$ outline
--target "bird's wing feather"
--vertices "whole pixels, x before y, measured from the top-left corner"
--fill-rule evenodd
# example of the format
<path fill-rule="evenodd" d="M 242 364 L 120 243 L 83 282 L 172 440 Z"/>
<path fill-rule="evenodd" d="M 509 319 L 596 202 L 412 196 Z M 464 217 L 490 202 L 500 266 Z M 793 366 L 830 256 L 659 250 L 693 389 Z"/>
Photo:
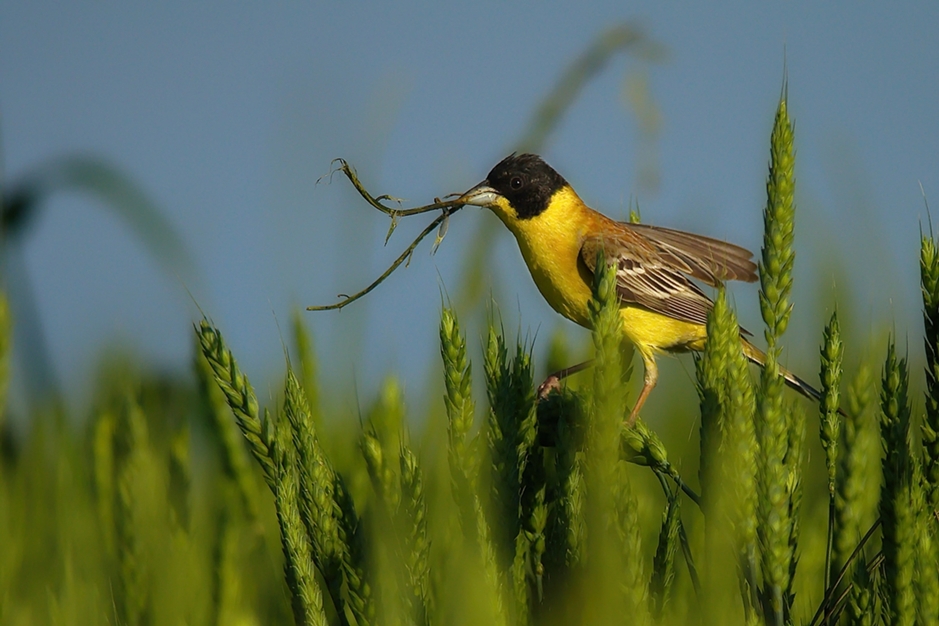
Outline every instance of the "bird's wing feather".
<path fill-rule="evenodd" d="M 705 324 L 713 303 L 690 278 L 694 269 L 686 263 L 670 254 L 663 254 L 653 242 L 642 238 L 629 231 L 621 232 L 606 231 L 586 238 L 580 252 L 582 261 L 591 272 L 595 271 L 598 252 L 602 250 L 606 261 L 615 267 L 617 275 L 617 290 L 621 301 L 635 304 L 672 318 L 697 324 Z"/>
<path fill-rule="evenodd" d="M 751 282 L 757 280 L 756 266 L 752 261 L 752 253 L 744 248 L 715 239 L 685 232 L 643 224 L 624 223 L 619 225 L 648 240 L 664 263 L 707 284 L 714 286 L 725 280 L 739 280 Z"/>

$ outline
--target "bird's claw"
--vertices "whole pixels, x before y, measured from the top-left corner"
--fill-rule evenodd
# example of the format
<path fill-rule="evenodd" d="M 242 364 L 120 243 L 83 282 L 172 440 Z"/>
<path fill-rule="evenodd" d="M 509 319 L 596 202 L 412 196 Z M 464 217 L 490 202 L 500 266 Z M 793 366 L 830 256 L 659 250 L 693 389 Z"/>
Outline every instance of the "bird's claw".
<path fill-rule="evenodd" d="M 547 396 L 553 392 L 559 392 L 561 387 L 560 378 L 554 374 L 546 378 L 538 387 L 536 394 L 536 401 L 543 401 Z"/>

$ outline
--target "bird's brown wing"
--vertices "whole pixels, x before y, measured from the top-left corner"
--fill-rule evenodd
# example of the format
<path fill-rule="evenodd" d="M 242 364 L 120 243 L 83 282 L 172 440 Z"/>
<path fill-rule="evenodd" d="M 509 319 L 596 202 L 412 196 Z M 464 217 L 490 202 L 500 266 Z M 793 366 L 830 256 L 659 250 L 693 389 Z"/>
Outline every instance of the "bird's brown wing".
<path fill-rule="evenodd" d="M 757 266 L 751 261 L 753 254 L 744 248 L 715 239 L 685 232 L 643 224 L 622 223 L 618 225 L 646 239 L 654 246 L 664 262 L 688 275 L 714 286 L 725 280 L 740 280 L 753 283 L 757 278 Z"/>
<path fill-rule="evenodd" d="M 581 259 L 591 272 L 595 271 L 598 251 L 602 250 L 606 261 L 615 266 L 617 274 L 617 290 L 621 301 L 635 304 L 672 318 L 698 324 L 705 324 L 713 303 L 691 279 L 696 278 L 710 285 L 716 285 L 725 279 L 756 280 L 756 267 L 750 260 L 752 254 L 742 248 L 716 240 L 684 232 L 641 225 L 616 223 L 616 227 L 585 239 L 581 249 Z"/>

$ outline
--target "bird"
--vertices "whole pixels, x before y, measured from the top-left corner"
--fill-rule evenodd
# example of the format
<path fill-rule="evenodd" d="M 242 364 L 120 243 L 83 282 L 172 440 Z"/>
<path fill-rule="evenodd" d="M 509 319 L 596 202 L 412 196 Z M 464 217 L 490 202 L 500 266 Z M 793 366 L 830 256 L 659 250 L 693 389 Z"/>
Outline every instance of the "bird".
<path fill-rule="evenodd" d="M 695 281 L 715 287 L 729 280 L 752 282 L 758 278 L 752 252 L 742 247 L 700 235 L 646 224 L 618 222 L 587 206 L 570 184 L 538 155 L 513 153 L 493 167 L 486 178 L 459 197 L 461 203 L 491 209 L 513 235 L 540 294 L 556 312 L 586 329 L 592 327 L 588 310 L 599 251 L 615 270 L 623 334 L 640 355 L 644 366 L 643 386 L 625 425 L 632 427 L 658 379 L 657 356 L 662 354 L 705 350 L 707 317 L 714 304 Z M 558 387 L 561 379 L 591 365 L 589 361 L 553 373 L 538 389 L 539 400 Z M 805 396 L 818 402 L 820 395 L 816 389 L 787 370 L 779 368 L 787 384 Z M 766 355 L 745 338 L 746 331 L 740 330 L 742 349 L 748 360 L 765 367 Z"/>

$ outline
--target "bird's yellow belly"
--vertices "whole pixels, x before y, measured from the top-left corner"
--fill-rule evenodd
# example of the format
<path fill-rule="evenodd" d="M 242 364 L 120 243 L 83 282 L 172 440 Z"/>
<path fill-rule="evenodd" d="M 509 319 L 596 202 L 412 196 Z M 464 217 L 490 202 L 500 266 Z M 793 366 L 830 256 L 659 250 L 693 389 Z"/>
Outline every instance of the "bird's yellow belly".
<path fill-rule="evenodd" d="M 698 351 L 703 350 L 706 340 L 706 326 L 679 320 L 639 307 L 625 305 L 620 310 L 624 332 L 628 339 L 642 351 L 661 352 L 661 351 L 678 352 L 691 350 Z"/>

